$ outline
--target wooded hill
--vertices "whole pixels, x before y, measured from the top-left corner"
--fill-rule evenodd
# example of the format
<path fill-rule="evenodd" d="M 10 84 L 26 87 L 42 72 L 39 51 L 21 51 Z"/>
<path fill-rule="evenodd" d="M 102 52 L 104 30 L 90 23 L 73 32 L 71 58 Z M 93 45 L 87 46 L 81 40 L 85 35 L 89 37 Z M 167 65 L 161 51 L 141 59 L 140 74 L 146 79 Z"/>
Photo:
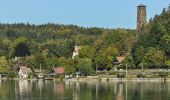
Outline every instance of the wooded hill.
<path fill-rule="evenodd" d="M 125 56 L 125 60 L 122 62 L 122 66 L 119 68 L 124 68 L 125 64 L 128 63 L 128 68 L 139 68 L 142 66 L 145 68 L 155 68 L 159 67 L 168 68 L 170 65 L 170 14 L 170 7 L 167 9 L 163 9 L 162 14 L 158 15 L 151 19 L 147 26 L 142 33 L 137 33 L 136 30 L 124 29 L 117 29 L 91 28 L 87 28 L 81 27 L 74 25 L 62 25 L 54 24 L 34 25 L 21 23 L 19 24 L 0 24 L 0 68 L 1 72 L 6 72 L 12 70 L 19 65 L 25 65 L 32 68 L 32 70 L 39 68 L 41 63 L 43 69 L 50 69 L 54 66 L 61 66 L 65 68 L 66 73 L 70 73 L 80 70 L 87 75 L 96 70 L 96 67 L 98 70 L 102 70 L 106 69 L 109 70 L 114 67 L 114 63 L 116 56 Z M 80 46 L 79 56 L 75 60 L 71 59 L 75 44 L 76 45 Z M 16 57 L 20 57 L 17 61 L 13 59 Z"/>
<path fill-rule="evenodd" d="M 150 19 L 150 21 L 146 28 L 145 28 L 144 32 L 139 34 L 138 39 L 138 40 L 134 45 L 132 49 L 132 55 L 135 60 L 135 65 L 138 66 L 143 66 L 147 68 L 157 68 L 166 67 L 170 66 L 170 5 L 166 11 L 165 7 L 160 15 L 154 15 L 156 16 L 152 19 Z"/>

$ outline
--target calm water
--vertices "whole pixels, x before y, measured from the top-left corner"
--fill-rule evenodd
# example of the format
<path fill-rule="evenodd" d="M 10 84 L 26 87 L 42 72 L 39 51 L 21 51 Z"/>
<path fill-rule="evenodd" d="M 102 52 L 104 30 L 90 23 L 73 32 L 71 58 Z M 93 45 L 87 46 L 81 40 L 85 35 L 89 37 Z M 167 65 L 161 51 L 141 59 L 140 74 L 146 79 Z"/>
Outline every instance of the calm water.
<path fill-rule="evenodd" d="M 170 99 L 170 83 L 158 82 L 107 82 L 66 82 L 46 81 L 40 81 L 42 80 L 36 81 L 25 80 L 15 81 L 7 81 L 1 80 L 0 83 L 0 100 L 166 100 Z"/>

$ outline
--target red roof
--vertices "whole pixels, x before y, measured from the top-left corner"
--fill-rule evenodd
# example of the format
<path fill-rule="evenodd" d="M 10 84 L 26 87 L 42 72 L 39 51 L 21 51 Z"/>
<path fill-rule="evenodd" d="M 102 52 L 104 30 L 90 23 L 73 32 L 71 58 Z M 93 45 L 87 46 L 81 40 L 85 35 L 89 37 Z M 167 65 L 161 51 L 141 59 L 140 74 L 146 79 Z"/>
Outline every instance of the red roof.
<path fill-rule="evenodd" d="M 21 66 L 20 69 L 23 73 L 31 73 L 32 72 L 31 68 L 27 68 L 26 66 Z"/>
<path fill-rule="evenodd" d="M 119 63 L 121 63 L 124 59 L 126 57 L 121 56 L 117 56 L 116 58 Z"/>
<path fill-rule="evenodd" d="M 64 68 L 62 67 L 56 67 L 58 68 L 54 68 L 55 75 L 56 74 L 64 74 Z"/>

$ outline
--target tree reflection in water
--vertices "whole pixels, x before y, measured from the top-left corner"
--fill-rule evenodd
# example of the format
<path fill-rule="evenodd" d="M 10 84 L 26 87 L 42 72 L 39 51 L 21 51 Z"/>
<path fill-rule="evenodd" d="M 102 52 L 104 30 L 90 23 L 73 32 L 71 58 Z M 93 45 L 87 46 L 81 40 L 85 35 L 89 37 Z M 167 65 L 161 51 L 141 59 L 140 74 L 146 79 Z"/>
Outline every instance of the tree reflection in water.
<path fill-rule="evenodd" d="M 159 100 L 163 100 L 170 99 L 170 85 L 168 81 L 167 83 L 161 82 L 103 82 L 99 81 L 79 82 L 68 81 L 62 82 L 52 81 L 36 80 L 32 81 L 28 80 L 9 81 L 1 80 L 0 83 L 0 100 L 30 100 L 34 99 L 45 100 L 142 100 L 146 99 Z"/>

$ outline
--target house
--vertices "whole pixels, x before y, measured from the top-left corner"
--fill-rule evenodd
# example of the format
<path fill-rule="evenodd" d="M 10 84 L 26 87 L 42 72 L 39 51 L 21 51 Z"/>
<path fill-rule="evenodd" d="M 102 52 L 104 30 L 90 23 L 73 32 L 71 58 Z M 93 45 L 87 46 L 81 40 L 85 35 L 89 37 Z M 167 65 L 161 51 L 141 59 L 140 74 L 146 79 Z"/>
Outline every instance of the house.
<path fill-rule="evenodd" d="M 117 63 L 119 63 L 119 64 L 126 58 L 123 56 L 117 56 L 116 59 Z"/>
<path fill-rule="evenodd" d="M 64 68 L 62 67 L 56 67 L 58 68 L 53 68 L 52 71 L 52 75 L 56 76 L 57 75 L 63 75 L 64 73 Z"/>
<path fill-rule="evenodd" d="M 23 66 L 19 67 L 19 73 L 18 71 L 19 78 L 28 78 L 29 74 L 33 73 L 32 72 L 31 68 L 27 68 L 26 66 Z"/>
<path fill-rule="evenodd" d="M 123 56 L 116 56 L 116 58 L 114 62 L 113 62 L 115 66 L 114 69 L 116 71 L 118 66 L 120 66 L 122 61 L 126 58 Z"/>
<path fill-rule="evenodd" d="M 76 45 L 74 51 L 73 52 L 72 59 L 73 59 L 77 56 L 78 56 L 80 48 L 80 47 Z"/>

